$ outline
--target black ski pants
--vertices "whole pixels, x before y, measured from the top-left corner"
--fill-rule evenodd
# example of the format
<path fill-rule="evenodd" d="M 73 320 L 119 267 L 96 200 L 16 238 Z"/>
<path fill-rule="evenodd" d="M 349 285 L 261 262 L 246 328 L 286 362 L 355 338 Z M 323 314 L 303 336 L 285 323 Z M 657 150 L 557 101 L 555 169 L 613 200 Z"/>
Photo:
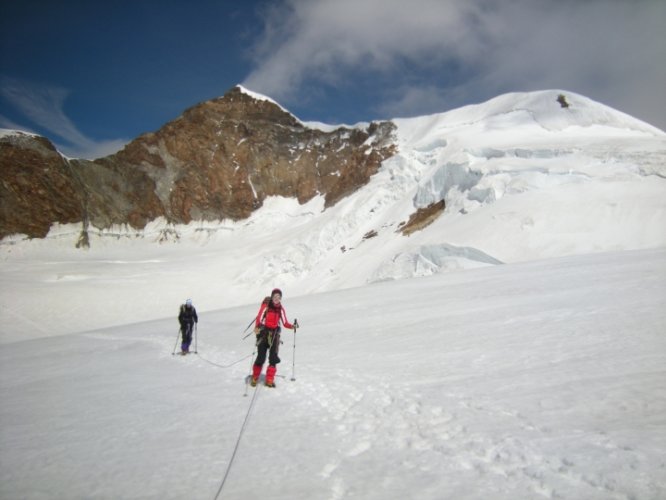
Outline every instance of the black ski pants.
<path fill-rule="evenodd" d="M 272 330 L 263 328 L 257 336 L 257 351 L 258 353 L 254 365 L 263 366 L 268 352 L 269 365 L 274 366 L 281 362 L 278 356 L 280 341 L 280 328 Z"/>

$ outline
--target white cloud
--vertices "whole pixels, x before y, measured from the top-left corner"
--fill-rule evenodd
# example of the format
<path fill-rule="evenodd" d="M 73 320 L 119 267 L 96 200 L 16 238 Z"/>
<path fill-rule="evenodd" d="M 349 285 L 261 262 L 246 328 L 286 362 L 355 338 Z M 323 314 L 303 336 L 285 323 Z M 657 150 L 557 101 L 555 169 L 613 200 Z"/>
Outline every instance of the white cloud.
<path fill-rule="evenodd" d="M 357 77 L 376 78 L 379 109 L 403 116 L 421 114 L 424 108 L 440 105 L 434 112 L 492 97 L 502 92 L 554 88 L 576 91 L 666 128 L 666 100 L 662 97 L 666 83 L 666 36 L 666 2 L 643 0 L 590 0 L 584 1 L 508 0 L 500 2 L 484 0 L 287 0 L 280 4 L 271 4 L 264 14 L 265 29 L 252 51 L 255 68 L 244 81 L 244 85 L 289 104 L 309 93 L 309 86 L 352 89 Z M 414 97 L 420 94 L 427 98 L 427 106 Z M 452 79 L 447 73 L 457 72 Z"/>
<path fill-rule="evenodd" d="M 310 78 L 335 86 L 342 78 L 341 71 L 375 71 L 389 74 L 399 66 L 401 58 L 422 58 L 425 65 L 452 57 L 475 57 L 481 50 L 472 43 L 461 43 L 466 39 L 465 26 L 479 15 L 478 8 L 471 3 L 453 1 L 425 0 L 406 2 L 399 0 L 320 0 L 316 1 L 290 0 L 279 6 L 274 5 L 266 12 L 264 37 L 255 45 L 254 56 L 257 67 L 244 82 L 251 88 L 260 88 L 278 97 L 299 93 L 293 87 Z"/>
<path fill-rule="evenodd" d="M 68 93 L 65 89 L 49 86 L 42 86 L 14 78 L 2 77 L 0 81 L 0 94 L 33 123 L 63 140 L 64 144 L 56 142 L 58 149 L 68 156 L 80 158 L 99 158 L 117 152 L 129 141 L 122 139 L 98 141 L 89 138 L 80 132 L 64 112 L 64 103 Z M 29 131 L 28 127 L 23 127 L 3 117 L 2 121 L 6 127 Z"/>

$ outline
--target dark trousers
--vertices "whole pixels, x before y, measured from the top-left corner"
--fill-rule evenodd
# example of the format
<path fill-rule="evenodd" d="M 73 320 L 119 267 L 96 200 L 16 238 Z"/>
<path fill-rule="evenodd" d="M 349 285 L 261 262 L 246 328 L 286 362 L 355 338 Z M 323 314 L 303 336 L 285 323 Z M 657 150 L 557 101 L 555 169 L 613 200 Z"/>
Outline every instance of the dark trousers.
<path fill-rule="evenodd" d="M 182 340 L 182 347 L 183 352 L 188 350 L 192 340 L 192 336 L 193 324 L 191 323 L 187 323 L 181 326 Z"/>
<path fill-rule="evenodd" d="M 265 361 L 268 352 L 269 365 L 274 366 L 280 362 L 280 358 L 278 356 L 280 341 L 280 327 L 274 330 L 264 329 L 263 328 L 257 337 L 257 351 L 258 353 L 254 364 L 262 367 Z"/>

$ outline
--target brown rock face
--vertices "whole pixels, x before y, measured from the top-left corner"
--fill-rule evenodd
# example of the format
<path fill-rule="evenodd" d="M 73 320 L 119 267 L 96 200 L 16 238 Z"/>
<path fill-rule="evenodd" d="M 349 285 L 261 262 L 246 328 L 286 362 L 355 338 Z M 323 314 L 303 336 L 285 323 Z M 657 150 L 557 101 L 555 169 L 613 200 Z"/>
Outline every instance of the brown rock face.
<path fill-rule="evenodd" d="M 0 238 L 15 233 L 23 233 L 35 237 L 45 237 L 53 222 L 68 223 L 82 221 L 82 189 L 77 183 L 70 164 L 58 153 L 53 145 L 46 139 L 25 134 L 4 137 L 0 139 Z"/>
<path fill-rule="evenodd" d="M 419 209 L 410 216 L 408 221 L 402 223 L 398 229 L 402 234 L 408 236 L 417 231 L 421 230 L 429 225 L 437 219 L 445 210 L 445 200 L 441 200 Z"/>
<path fill-rule="evenodd" d="M 0 139 L 1 194 L 0 209 L 0 238 L 15 233 L 23 233 L 33 237 L 44 237 L 53 222 L 82 222 L 84 233 L 88 225 L 105 229 L 112 224 L 126 224 L 139 229 L 157 217 L 163 216 L 171 223 L 185 223 L 195 220 L 243 219 L 261 206 L 267 196 L 277 195 L 296 198 L 303 204 L 318 194 L 325 196 L 326 206 L 330 206 L 368 182 L 383 160 L 396 153 L 393 138 L 394 126 L 391 122 L 373 123 L 365 130 L 342 128 L 329 132 L 308 128 L 271 101 L 254 98 L 235 87 L 222 97 L 194 106 L 156 132 L 140 136 L 116 154 L 95 161 L 63 159 L 46 139 L 27 136 L 7 136 Z"/>

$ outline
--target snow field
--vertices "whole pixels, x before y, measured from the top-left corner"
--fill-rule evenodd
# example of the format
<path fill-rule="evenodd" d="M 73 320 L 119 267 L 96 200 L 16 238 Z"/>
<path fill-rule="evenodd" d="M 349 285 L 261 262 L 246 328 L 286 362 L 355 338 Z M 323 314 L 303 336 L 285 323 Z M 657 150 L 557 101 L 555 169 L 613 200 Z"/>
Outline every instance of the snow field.
<path fill-rule="evenodd" d="M 294 336 L 284 331 L 277 389 L 260 388 L 220 498 L 279 498 L 424 498 L 661 498 L 666 492 L 664 451 L 666 447 L 665 332 L 666 260 L 664 249 L 564 258 L 476 269 L 416 279 L 404 280 L 284 300 L 290 319 L 298 318 L 302 326 L 296 335 L 295 382 L 291 382 Z M 253 394 L 243 397 L 253 346 L 241 337 L 256 308 L 245 306 L 201 314 L 197 343 L 199 356 L 172 356 L 178 326 L 173 318 L 83 333 L 8 344 L 1 349 L 2 449 L 12 449 L 12 459 L 3 454 L 0 494 L 3 498 L 214 498 L 228 466 Z"/>
<path fill-rule="evenodd" d="M 0 246 L 0 375 L 0 498 L 145 499 L 213 499 L 228 471 L 220 498 L 508 499 L 661 499 L 666 497 L 666 337 L 666 170 L 665 133 L 575 94 L 566 93 L 572 108 L 563 111 L 555 101 L 557 90 L 543 93 L 510 94 L 484 104 L 429 117 L 397 120 L 400 154 L 386 161 L 368 185 L 324 212 L 321 197 L 301 206 L 294 200 L 271 198 L 247 221 L 198 222 L 176 228 L 159 219 L 140 232 L 117 226 L 91 235 L 92 249 L 74 249 L 81 227 L 59 226 L 44 240 L 5 239 Z M 298 318 L 295 382 L 291 382 L 293 333 L 284 332 L 276 391 L 262 387 L 244 397 L 253 348 L 251 339 L 240 340 L 262 297 L 275 286 L 282 288 L 289 319 Z M 178 305 L 191 296 L 199 312 L 198 355 L 176 356 Z M 416 209 L 443 198 L 448 208 L 431 226 L 406 238 L 395 231 Z"/>

